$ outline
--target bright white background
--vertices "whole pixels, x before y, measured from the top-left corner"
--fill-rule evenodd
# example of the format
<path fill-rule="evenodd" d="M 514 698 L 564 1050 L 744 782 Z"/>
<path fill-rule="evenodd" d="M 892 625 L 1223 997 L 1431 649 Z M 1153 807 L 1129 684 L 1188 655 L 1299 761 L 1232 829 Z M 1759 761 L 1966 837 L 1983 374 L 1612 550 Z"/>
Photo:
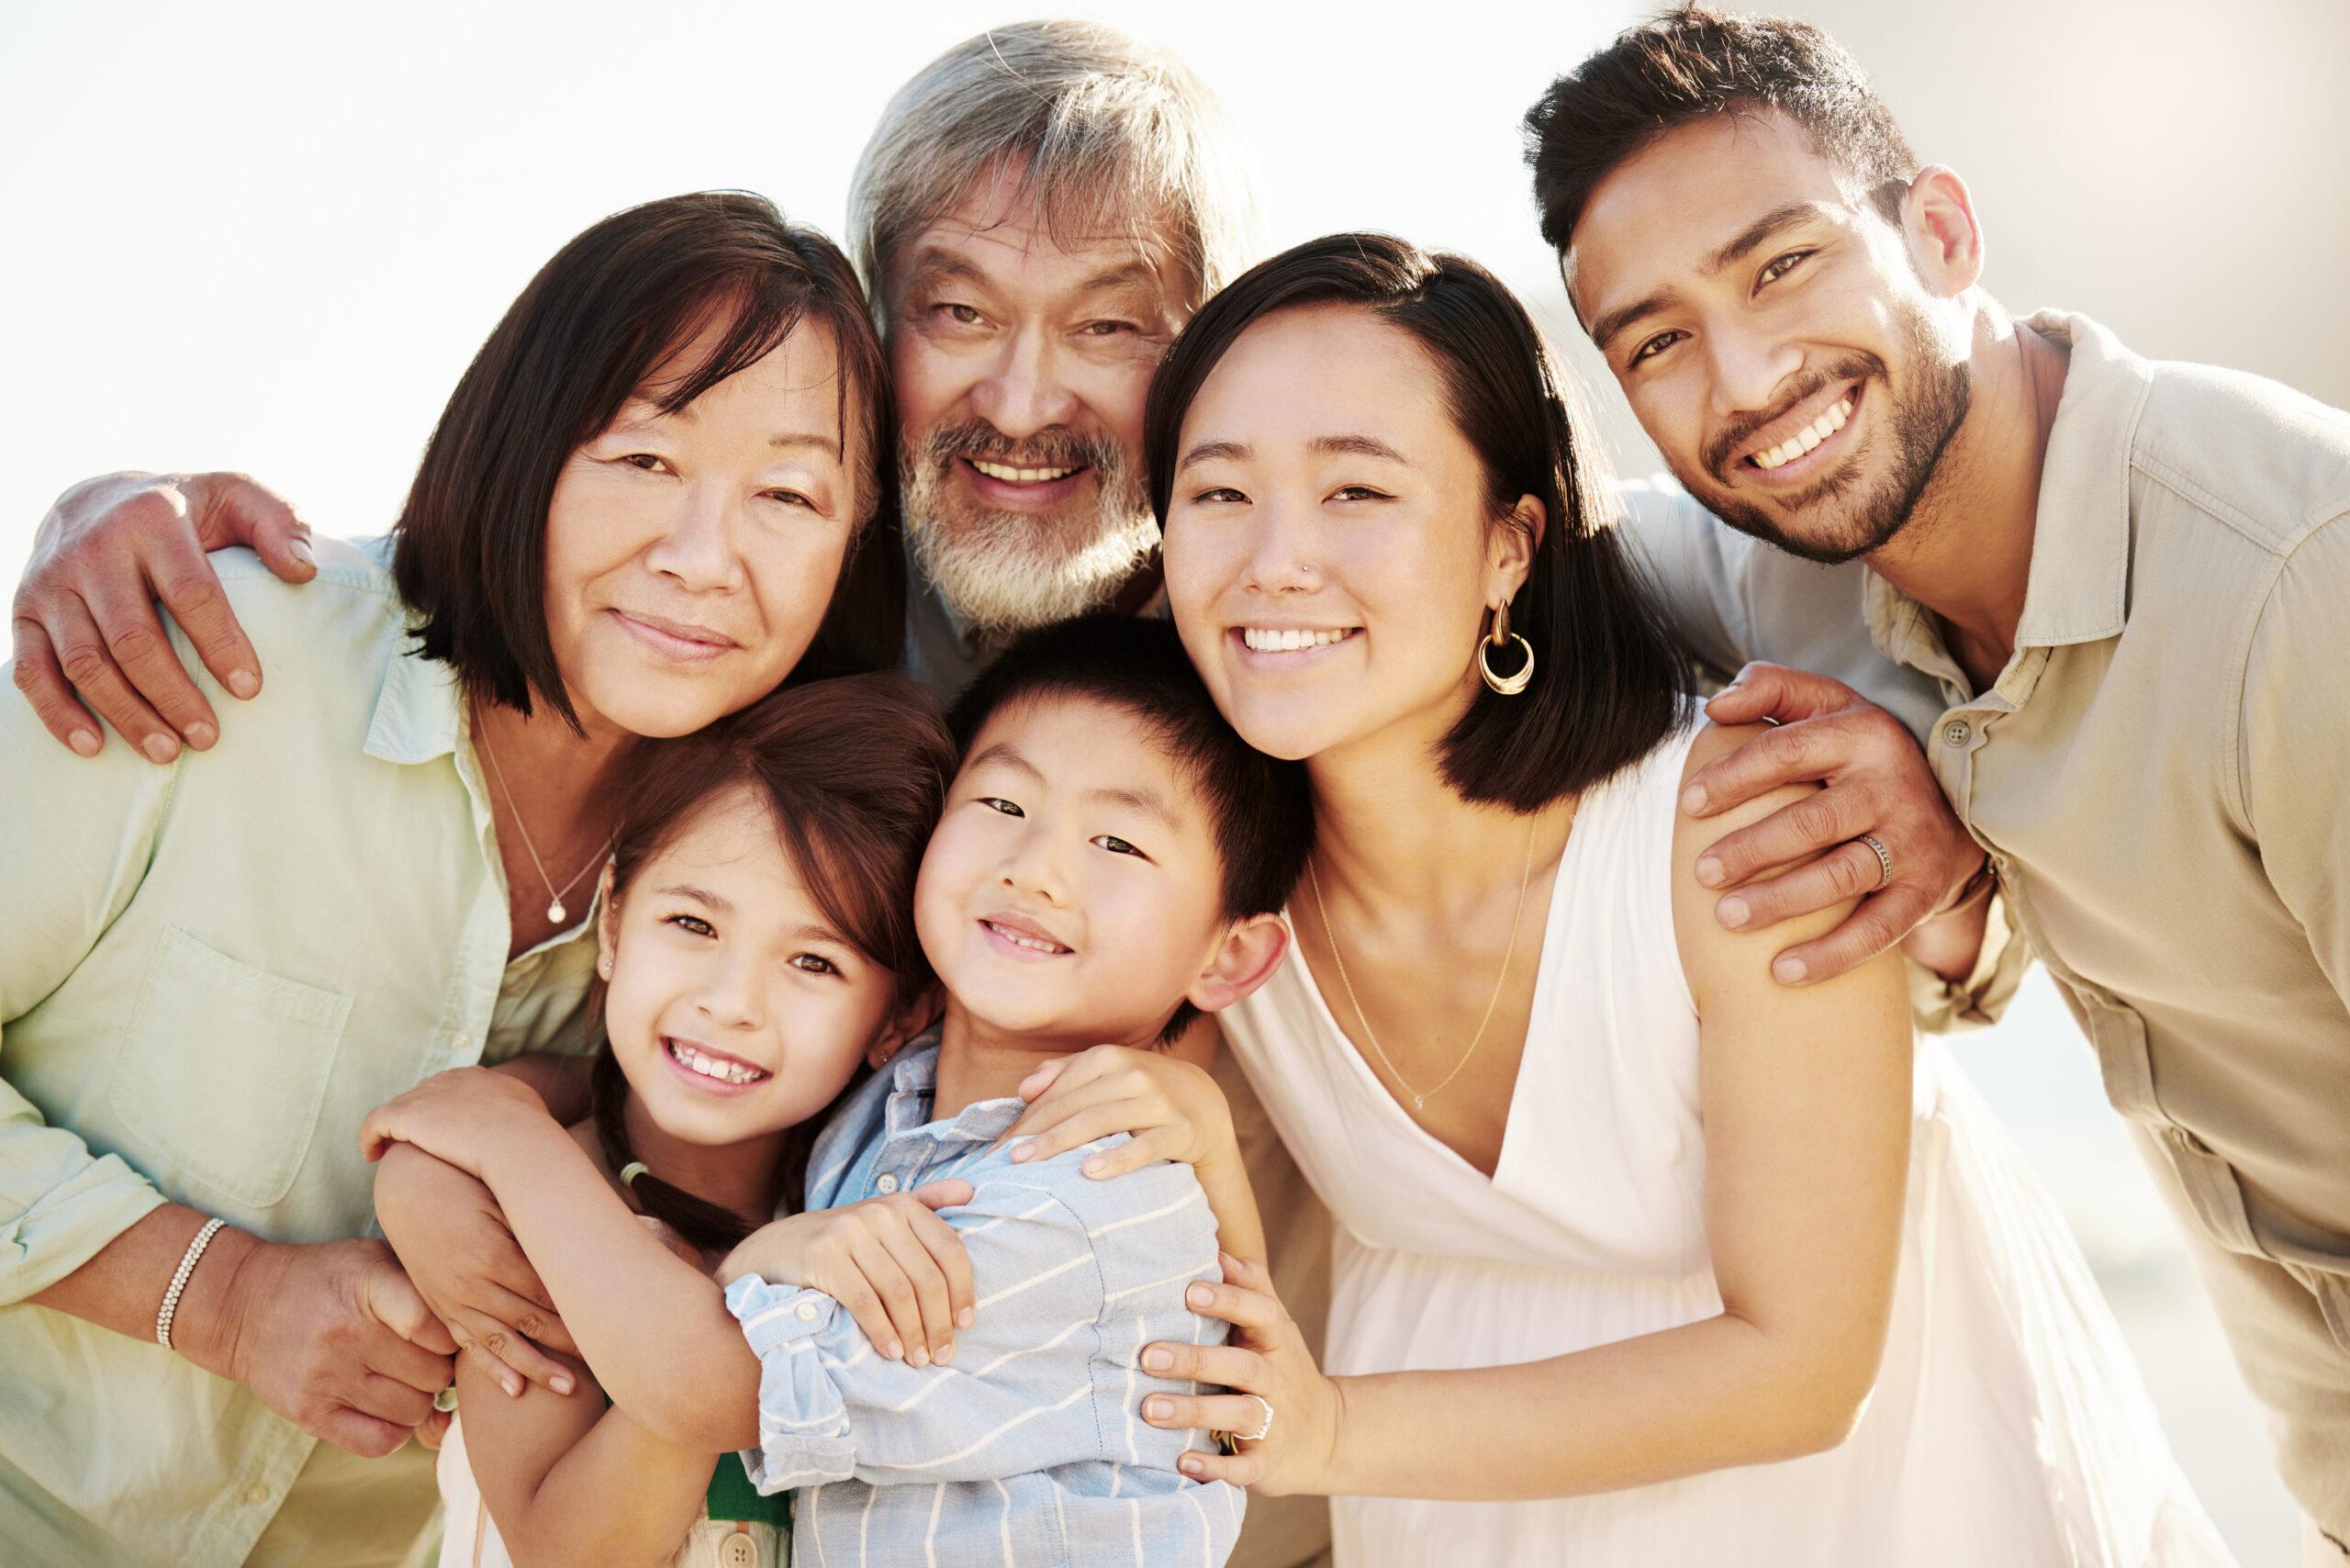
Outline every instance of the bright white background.
<path fill-rule="evenodd" d="M 393 517 L 431 422 L 481 337 L 536 266 L 570 234 L 619 206 L 696 187 L 749 186 L 837 233 L 850 166 L 888 93 L 930 55 L 1000 17 L 970 6 L 794 3 L 630 6 L 47 5 L 0 0 L 0 592 L 12 589 L 40 512 L 72 478 L 110 467 L 244 467 L 280 487 L 328 532 L 377 532 Z M 2018 308 L 2058 302 L 2098 316 L 2142 353 L 2248 367 L 2350 406 L 2350 320 L 2340 268 L 2350 252 L 2350 103 L 2338 76 L 2350 53 L 2350 8 L 2333 0 L 1792 0 L 1789 7 L 1833 30 L 1879 79 L 1919 152 L 1968 176 L 1989 234 L 1991 287 Z M 1368 226 L 1472 253 L 1502 272 L 1557 328 L 1625 468 L 1653 461 L 1572 332 L 1518 164 L 1517 117 L 1547 82 L 1642 9 L 1617 3 L 1290 8 L 1263 0 L 1071 5 L 1174 44 L 1220 93 L 1255 149 L 1270 242 Z M 2247 1565 L 2290 1560 L 2295 1519 L 2213 1325 L 2150 1191 L 2099 1096 L 2088 1050 L 2037 980 L 2007 1024 L 1959 1049 L 2072 1218 L 2143 1361 L 2177 1450 Z"/>

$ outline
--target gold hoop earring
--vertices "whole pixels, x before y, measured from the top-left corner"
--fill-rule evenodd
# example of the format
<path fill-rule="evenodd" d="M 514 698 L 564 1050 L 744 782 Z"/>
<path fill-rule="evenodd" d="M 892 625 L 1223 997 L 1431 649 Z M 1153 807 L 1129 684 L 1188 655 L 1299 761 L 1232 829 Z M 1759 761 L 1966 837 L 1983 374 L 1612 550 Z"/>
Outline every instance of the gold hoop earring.
<path fill-rule="evenodd" d="M 1480 640 L 1477 657 L 1478 671 L 1485 684 L 1497 694 L 1513 697 L 1523 693 L 1530 684 L 1535 666 L 1534 651 L 1525 638 L 1509 631 L 1507 603 L 1494 608 L 1493 628 L 1489 635 Z M 1496 675 L 1490 662 L 1491 652 L 1515 642 L 1523 655 L 1523 662 L 1516 672 L 1506 677 Z"/>

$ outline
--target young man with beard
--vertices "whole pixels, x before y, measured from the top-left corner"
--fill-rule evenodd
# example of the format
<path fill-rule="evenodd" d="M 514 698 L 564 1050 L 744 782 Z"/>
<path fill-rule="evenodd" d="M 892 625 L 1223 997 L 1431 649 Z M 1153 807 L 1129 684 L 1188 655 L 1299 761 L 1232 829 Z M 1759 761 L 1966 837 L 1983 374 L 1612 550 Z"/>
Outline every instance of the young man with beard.
<path fill-rule="evenodd" d="M 2006 902 L 2097 1047 L 2107 1087 L 2179 1219 L 2248 1382 L 2270 1412 L 2284 1475 L 2310 1517 L 2309 1562 L 2350 1558 L 2350 840 L 2340 786 L 2350 748 L 2350 417 L 2249 375 L 2143 360 L 2082 315 L 2011 316 L 1981 287 L 1986 231 L 1958 175 L 1919 162 L 1851 57 L 1808 25 L 1690 8 L 1634 30 L 1558 81 L 1527 118 L 1537 197 L 1577 314 L 1695 507 L 1644 530 L 1686 614 L 1718 659 L 1833 668 L 1916 728 L 1943 792 L 1989 859 Z M 1714 707 L 1718 718 L 1793 720 L 1694 779 L 1687 810 L 1716 812 L 1786 780 L 1835 776 L 1855 734 L 1890 722 L 1841 681 L 1756 668 Z M 1854 655 L 1863 627 L 1878 658 Z"/>

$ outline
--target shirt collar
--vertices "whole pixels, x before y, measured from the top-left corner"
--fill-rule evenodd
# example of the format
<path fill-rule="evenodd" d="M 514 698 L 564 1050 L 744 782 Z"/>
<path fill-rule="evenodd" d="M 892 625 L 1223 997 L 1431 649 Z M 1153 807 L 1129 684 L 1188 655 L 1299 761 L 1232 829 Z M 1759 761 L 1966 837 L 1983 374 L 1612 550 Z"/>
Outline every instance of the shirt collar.
<path fill-rule="evenodd" d="M 940 1143 L 990 1144 L 1010 1128 L 1027 1106 L 1018 1096 L 978 1102 L 968 1106 L 951 1121 L 933 1121 L 940 1035 L 934 1029 L 902 1049 L 890 1064 L 890 1085 L 886 1114 L 886 1136 L 890 1137 L 918 1132 Z"/>
<path fill-rule="evenodd" d="M 421 764 L 455 752 L 459 742 L 462 714 L 461 689 L 453 667 L 403 646 L 389 662 L 364 750 L 368 756 L 397 764 Z"/>
<path fill-rule="evenodd" d="M 2020 323 L 2069 348 L 2069 362 L 2042 471 L 2026 599 L 2016 635 L 2017 647 L 2065 645 L 2116 637 L 2125 625 L 2131 543 L 2130 500 L 2132 457 L 2137 423 L 2152 384 L 2149 367 L 2099 324 L 2078 313 L 2045 309 Z M 1874 641 L 1888 656 L 1923 669 L 1946 663 L 1938 630 L 1922 607 L 1871 569 L 1864 576 L 1864 610 Z"/>

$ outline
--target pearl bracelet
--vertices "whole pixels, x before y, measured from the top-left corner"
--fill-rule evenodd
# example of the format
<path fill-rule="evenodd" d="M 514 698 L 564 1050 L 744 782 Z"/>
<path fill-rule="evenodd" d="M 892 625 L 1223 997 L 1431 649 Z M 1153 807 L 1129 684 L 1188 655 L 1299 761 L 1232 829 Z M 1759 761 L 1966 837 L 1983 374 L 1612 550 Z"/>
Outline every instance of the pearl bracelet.
<path fill-rule="evenodd" d="M 198 1230 L 185 1251 L 162 1301 L 156 1322 L 155 1335 L 158 1343 L 167 1350 L 172 1349 L 171 1331 L 177 1304 L 196 1265 L 212 1239 L 226 1223 L 222 1218 L 213 1217 Z"/>

